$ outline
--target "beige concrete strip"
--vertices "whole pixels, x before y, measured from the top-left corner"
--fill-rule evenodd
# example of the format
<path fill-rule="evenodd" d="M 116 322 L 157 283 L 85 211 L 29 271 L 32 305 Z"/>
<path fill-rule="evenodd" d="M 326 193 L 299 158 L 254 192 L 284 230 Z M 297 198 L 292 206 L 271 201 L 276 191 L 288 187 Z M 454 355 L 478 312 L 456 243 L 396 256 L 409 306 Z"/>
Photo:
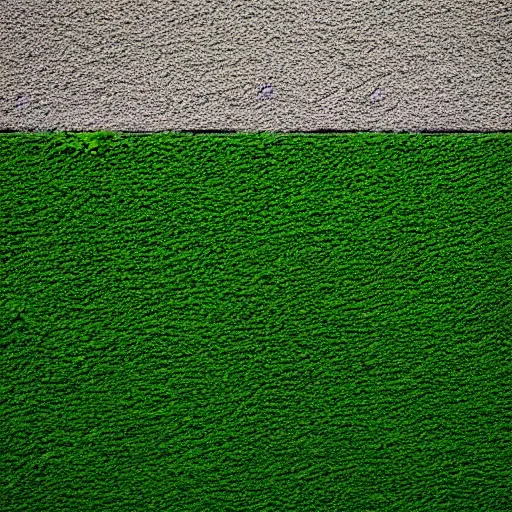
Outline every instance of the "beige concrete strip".
<path fill-rule="evenodd" d="M 158 130 L 277 130 L 281 131 L 348 130 L 464 130 L 487 131 L 512 130 L 512 0 L 212 0 L 0 0 L 0 129 L 30 130 L 59 129 L 79 130 L 102 129 L 147 131 Z"/>

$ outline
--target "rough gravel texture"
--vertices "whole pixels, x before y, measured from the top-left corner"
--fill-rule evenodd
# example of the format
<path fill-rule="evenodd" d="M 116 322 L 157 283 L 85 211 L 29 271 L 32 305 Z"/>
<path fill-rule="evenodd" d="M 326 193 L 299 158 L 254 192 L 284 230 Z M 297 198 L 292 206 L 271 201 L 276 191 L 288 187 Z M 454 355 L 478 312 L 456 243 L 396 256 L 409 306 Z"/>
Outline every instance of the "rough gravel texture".
<path fill-rule="evenodd" d="M 127 130 L 265 130 L 294 131 L 327 129 L 340 130 L 459 130 L 496 131 L 512 129 L 512 4 L 487 0 L 359 0 L 217 1 L 191 0 L 2 0 L 0 19 L 0 129 L 26 130 L 51 129 L 85 130 L 100 129 Z"/>

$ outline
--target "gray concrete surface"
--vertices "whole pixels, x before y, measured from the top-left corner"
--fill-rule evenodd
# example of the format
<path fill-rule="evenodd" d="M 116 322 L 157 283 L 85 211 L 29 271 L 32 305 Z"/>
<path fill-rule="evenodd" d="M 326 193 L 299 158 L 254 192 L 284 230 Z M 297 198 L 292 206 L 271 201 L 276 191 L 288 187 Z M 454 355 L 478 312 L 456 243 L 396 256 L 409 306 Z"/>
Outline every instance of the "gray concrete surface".
<path fill-rule="evenodd" d="M 162 130 L 274 130 L 283 131 L 346 130 L 446 131 L 462 130 L 491 131 L 512 130 L 512 0 L 258 0 L 0 0 L 0 130 L 33 130 L 59 129 L 76 130 L 106 129 L 143 131 Z"/>

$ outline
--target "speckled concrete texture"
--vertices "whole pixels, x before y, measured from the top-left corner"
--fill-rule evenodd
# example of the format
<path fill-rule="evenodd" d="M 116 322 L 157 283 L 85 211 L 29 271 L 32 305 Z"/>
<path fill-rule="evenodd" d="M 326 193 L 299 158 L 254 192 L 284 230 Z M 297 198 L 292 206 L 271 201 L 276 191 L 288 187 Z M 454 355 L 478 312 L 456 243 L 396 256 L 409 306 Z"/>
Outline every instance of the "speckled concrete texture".
<path fill-rule="evenodd" d="M 142 131 L 167 130 L 313 131 L 317 130 L 472 131 L 512 130 L 512 2 L 483 0 L 286 0 L 0 0 L 0 130 L 82 130 L 105 129 Z"/>

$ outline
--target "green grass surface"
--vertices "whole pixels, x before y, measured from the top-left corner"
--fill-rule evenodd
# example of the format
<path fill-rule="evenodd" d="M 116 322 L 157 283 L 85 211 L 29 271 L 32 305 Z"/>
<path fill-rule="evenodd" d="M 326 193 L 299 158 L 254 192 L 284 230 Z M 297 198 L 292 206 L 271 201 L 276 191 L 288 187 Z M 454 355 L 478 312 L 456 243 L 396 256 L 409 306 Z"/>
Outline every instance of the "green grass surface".
<path fill-rule="evenodd" d="M 0 136 L 1 300 L 0 510 L 5 511 L 485 511 L 512 511 L 511 428 L 512 135 L 414 135 L 398 134 L 304 135 L 255 134 L 221 135 L 123 135 L 97 134 L 5 134 Z"/>

